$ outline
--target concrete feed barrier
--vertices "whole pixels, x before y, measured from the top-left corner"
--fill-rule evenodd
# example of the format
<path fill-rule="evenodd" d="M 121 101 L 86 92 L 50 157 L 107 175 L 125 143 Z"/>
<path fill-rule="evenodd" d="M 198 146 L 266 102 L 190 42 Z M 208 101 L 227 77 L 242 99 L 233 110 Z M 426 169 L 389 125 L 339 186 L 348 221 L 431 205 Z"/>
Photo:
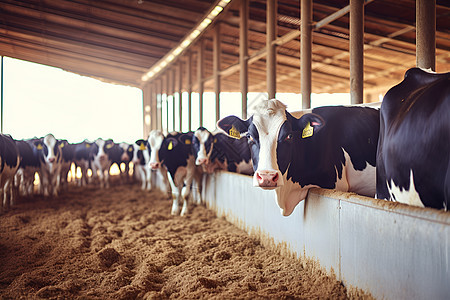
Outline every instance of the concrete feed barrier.
<path fill-rule="evenodd" d="M 305 256 L 316 260 L 328 271 L 333 273 L 348 286 L 356 287 L 368 292 L 378 299 L 450 299 L 450 212 L 443 212 L 431 209 L 417 208 L 395 203 L 359 196 L 354 194 L 322 189 L 315 189 L 310 192 L 307 200 L 300 203 L 290 217 L 283 217 L 276 203 L 273 191 L 266 191 L 252 186 L 252 177 L 226 172 L 220 172 L 204 178 L 203 197 L 206 201 L 208 207 L 216 211 L 219 217 L 224 216 L 231 222 L 250 233 L 259 236 L 262 241 L 282 248 L 298 257 Z"/>

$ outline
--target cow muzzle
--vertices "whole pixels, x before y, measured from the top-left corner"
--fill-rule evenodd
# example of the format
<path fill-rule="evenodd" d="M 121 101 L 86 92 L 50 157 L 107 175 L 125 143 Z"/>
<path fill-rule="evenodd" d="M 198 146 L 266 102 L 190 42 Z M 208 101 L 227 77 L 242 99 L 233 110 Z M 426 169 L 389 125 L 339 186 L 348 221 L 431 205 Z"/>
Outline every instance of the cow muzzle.
<path fill-rule="evenodd" d="M 208 159 L 206 158 L 197 158 L 196 163 L 196 165 L 207 165 L 208 163 Z"/>
<path fill-rule="evenodd" d="M 152 163 L 150 163 L 150 166 L 152 170 L 156 170 L 159 169 L 160 165 L 160 163 L 156 162 Z"/>
<path fill-rule="evenodd" d="M 273 189 L 281 185 L 280 182 L 281 174 L 279 171 L 265 170 L 257 170 L 254 175 L 254 186 L 260 187 L 264 189 Z"/>

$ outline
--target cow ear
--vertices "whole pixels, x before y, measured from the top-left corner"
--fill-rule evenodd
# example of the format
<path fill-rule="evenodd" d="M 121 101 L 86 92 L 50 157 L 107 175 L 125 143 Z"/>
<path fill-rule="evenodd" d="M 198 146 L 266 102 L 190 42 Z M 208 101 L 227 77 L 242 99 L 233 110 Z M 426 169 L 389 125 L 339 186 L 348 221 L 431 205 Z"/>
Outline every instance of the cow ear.
<path fill-rule="evenodd" d="M 248 132 L 248 128 L 251 122 L 251 118 L 245 121 L 235 116 L 227 116 L 217 122 L 217 127 L 224 131 L 228 136 L 235 138 L 240 139 L 242 135 Z"/>
<path fill-rule="evenodd" d="M 166 139 L 168 140 L 166 142 L 167 148 L 167 150 L 172 151 L 170 150 L 174 150 L 172 149 L 177 146 L 178 142 L 178 140 L 176 138 L 170 137 Z"/>
<path fill-rule="evenodd" d="M 142 139 L 138 140 L 135 143 L 139 146 L 139 150 L 144 151 L 142 150 L 146 150 L 146 141 Z"/>
<path fill-rule="evenodd" d="M 183 144 L 188 145 L 192 144 L 192 134 L 187 133 L 183 133 L 182 135 L 178 137 L 179 142 Z"/>
<path fill-rule="evenodd" d="M 294 131 L 298 131 L 302 132 L 300 137 L 303 139 L 308 138 L 312 136 L 318 132 L 325 124 L 325 122 L 322 117 L 316 114 L 312 113 L 310 113 L 303 115 L 299 120 L 298 118 L 296 122 L 295 123 Z"/>

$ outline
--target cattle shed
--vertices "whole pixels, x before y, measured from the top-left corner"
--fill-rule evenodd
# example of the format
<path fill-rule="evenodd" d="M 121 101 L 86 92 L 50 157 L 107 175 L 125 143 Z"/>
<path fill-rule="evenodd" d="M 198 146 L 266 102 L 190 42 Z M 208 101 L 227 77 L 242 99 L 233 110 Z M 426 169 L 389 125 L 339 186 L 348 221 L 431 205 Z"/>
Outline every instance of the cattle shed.
<path fill-rule="evenodd" d="M 152 1 L 145 0 L 65 1 L 30 1 L 9 0 L 0 2 L 0 55 L 26 60 L 56 67 L 109 82 L 139 87 L 144 91 L 144 136 L 152 129 L 181 130 L 161 117 L 162 108 L 175 116 L 175 106 L 179 106 L 177 118 L 182 118 L 182 110 L 188 111 L 189 127 L 191 131 L 191 110 L 193 93 L 199 93 L 199 124 L 203 125 L 203 115 L 210 113 L 220 117 L 219 105 L 221 92 L 242 92 L 242 117 L 247 117 L 247 92 L 261 92 L 272 98 L 278 92 L 302 93 L 299 101 L 304 109 L 310 107 L 310 93 L 351 93 L 352 103 L 373 102 L 390 87 L 402 80 L 405 70 L 416 65 L 442 72 L 450 70 L 450 3 L 445 0 L 314 0 L 270 0 L 266 1 L 222 0 Z M 203 94 L 207 91 L 216 93 L 216 112 L 208 112 L 203 110 Z M 181 91 L 189 104 L 182 107 Z"/>
<path fill-rule="evenodd" d="M 0 5 L 0 55 L 52 66 L 107 82 L 137 87 L 143 90 L 143 122 L 145 138 L 152 129 L 179 130 L 174 124 L 164 123 L 162 112 L 173 113 L 173 120 L 182 118 L 182 110 L 188 111 L 190 131 L 192 99 L 198 93 L 200 124 L 207 113 L 220 117 L 220 92 L 242 92 L 242 117 L 247 118 L 247 92 L 265 93 L 270 98 L 281 92 L 297 93 L 304 109 L 310 108 L 311 93 L 349 93 L 353 104 L 374 102 L 391 87 L 401 81 L 407 69 L 417 66 L 444 73 L 450 71 L 450 2 L 446 0 L 227 0 L 107 0 L 101 1 L 1 0 Z M 418 209 L 349 194 L 316 189 L 295 210 L 290 217 L 281 217 L 271 192 L 251 188 L 251 177 L 222 172 L 205 179 L 203 194 L 209 207 L 236 225 L 261 238 L 269 246 L 282 249 L 286 254 L 316 259 L 324 269 L 335 274 L 347 285 L 362 289 L 381 299 L 448 299 L 450 294 L 450 214 L 430 209 Z M 215 92 L 215 112 L 203 111 L 203 96 L 204 92 Z M 178 106 L 178 115 L 167 109 Z M 182 106 L 183 97 L 187 97 L 188 106 Z"/>

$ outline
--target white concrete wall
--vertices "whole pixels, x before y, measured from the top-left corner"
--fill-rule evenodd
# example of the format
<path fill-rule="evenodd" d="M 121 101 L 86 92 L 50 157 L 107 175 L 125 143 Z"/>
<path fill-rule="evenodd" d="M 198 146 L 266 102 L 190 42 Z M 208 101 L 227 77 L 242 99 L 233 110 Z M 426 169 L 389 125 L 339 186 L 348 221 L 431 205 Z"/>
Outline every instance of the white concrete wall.
<path fill-rule="evenodd" d="M 208 207 L 216 211 L 219 217 L 224 216 L 232 223 L 252 234 L 259 236 L 267 244 L 274 244 L 299 257 L 304 255 L 319 261 L 322 267 L 329 271 L 333 270 L 337 277 L 347 285 L 359 288 L 370 293 L 378 299 L 450 299 L 450 214 L 431 209 L 424 209 L 358 196 L 353 194 L 315 188 L 304 202 L 300 203 L 290 217 L 283 217 L 276 203 L 273 191 L 266 191 L 252 186 L 252 177 L 223 172 L 205 178 L 203 195 Z"/>

